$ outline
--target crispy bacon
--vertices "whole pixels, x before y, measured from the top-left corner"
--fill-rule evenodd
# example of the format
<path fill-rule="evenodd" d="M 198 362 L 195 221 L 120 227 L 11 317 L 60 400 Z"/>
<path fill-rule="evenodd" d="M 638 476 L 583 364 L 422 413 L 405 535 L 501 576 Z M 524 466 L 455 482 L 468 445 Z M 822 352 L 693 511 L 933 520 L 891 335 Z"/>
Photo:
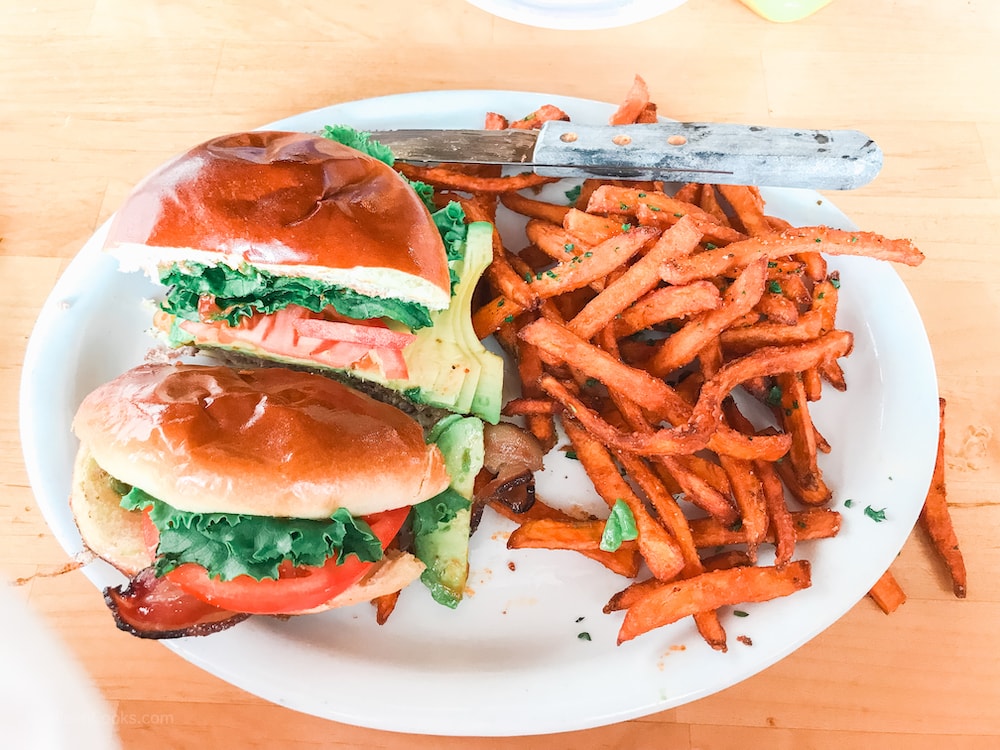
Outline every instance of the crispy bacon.
<path fill-rule="evenodd" d="M 120 586 L 106 588 L 104 592 L 105 602 L 112 611 L 117 625 L 120 629 L 142 638 L 161 639 L 206 635 L 224 630 L 246 619 L 249 615 L 245 613 L 236 613 L 210 605 L 188 594 L 166 578 L 158 578 L 150 566 L 136 574 L 124 588 Z"/>

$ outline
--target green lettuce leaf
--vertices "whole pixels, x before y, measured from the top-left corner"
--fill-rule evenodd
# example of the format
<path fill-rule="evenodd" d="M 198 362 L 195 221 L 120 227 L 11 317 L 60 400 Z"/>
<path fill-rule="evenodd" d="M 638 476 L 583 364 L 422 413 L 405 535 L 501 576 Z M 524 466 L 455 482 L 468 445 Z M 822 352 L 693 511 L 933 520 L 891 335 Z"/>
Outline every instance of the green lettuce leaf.
<path fill-rule="evenodd" d="M 382 545 L 366 522 L 352 516 L 345 508 L 337 509 L 330 519 L 319 520 L 269 517 L 240 514 L 208 513 L 192 513 L 178 510 L 137 488 L 132 488 L 120 504 L 128 510 L 150 509 L 150 518 L 160 532 L 155 573 L 160 577 L 184 563 L 195 563 L 205 568 L 210 577 L 226 581 L 246 574 L 257 580 L 278 578 L 278 566 L 287 559 L 294 565 L 320 566 L 333 556 L 339 564 L 352 554 L 363 562 L 379 561 L 382 556 Z"/>
<path fill-rule="evenodd" d="M 347 125 L 328 125 L 323 128 L 322 136 L 328 139 L 333 140 L 370 156 L 393 167 L 395 159 L 389 147 L 371 139 L 370 133 L 358 130 Z"/>
<path fill-rule="evenodd" d="M 312 279 L 269 274 L 248 265 L 235 269 L 225 265 L 211 266 L 188 262 L 183 269 L 177 263 L 161 271 L 160 280 L 169 289 L 161 307 L 167 312 L 186 320 L 199 320 L 198 306 L 201 295 L 211 295 L 222 312 L 221 316 L 232 326 L 255 312 L 270 314 L 293 303 L 318 313 L 331 304 L 340 314 L 353 319 L 361 319 L 386 317 L 401 322 L 413 331 L 432 325 L 429 311 L 424 305 L 395 299 L 368 297 L 349 289 L 329 285 Z"/>
<path fill-rule="evenodd" d="M 629 506 L 622 500 L 618 498 L 612 507 L 604 528 L 599 546 L 601 550 L 613 552 L 620 548 L 623 541 L 635 540 L 638 535 L 635 518 Z"/>
<path fill-rule="evenodd" d="M 444 207 L 432 213 L 432 218 L 440 233 L 444 242 L 449 262 L 464 259 L 464 249 L 468 228 L 464 210 L 459 202 L 451 201 Z"/>

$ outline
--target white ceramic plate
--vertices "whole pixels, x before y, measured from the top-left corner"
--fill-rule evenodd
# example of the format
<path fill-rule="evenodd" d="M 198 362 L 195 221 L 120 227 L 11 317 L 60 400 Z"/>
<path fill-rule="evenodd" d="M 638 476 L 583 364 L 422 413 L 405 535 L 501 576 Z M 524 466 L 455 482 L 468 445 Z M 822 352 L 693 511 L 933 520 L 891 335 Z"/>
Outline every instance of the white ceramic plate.
<path fill-rule="evenodd" d="M 532 26 L 564 30 L 592 30 L 619 27 L 651 19 L 683 4 L 687 0 L 466 0 L 471 4 L 504 19 Z"/>
<path fill-rule="evenodd" d="M 855 351 L 843 364 L 850 389 L 845 393 L 828 391 L 814 409 L 816 422 L 834 448 L 821 462 L 844 518 L 842 533 L 834 539 L 800 544 L 796 553 L 813 562 L 813 588 L 770 603 L 742 606 L 748 617 L 722 616 L 730 638 L 729 653 L 716 653 L 702 643 L 689 619 L 616 647 L 615 638 L 621 615 L 602 615 L 602 606 L 626 581 L 571 552 L 505 549 L 505 534 L 513 526 L 488 511 L 472 543 L 470 594 L 456 612 L 434 604 L 419 585 L 407 588 L 387 625 L 378 628 L 368 605 L 282 622 L 260 616 L 212 637 L 167 643 L 178 654 L 223 679 L 274 702 L 342 722 L 388 730 L 447 735 L 518 735 L 579 729 L 620 721 L 673 707 L 733 685 L 776 662 L 829 626 L 854 605 L 889 565 L 909 534 L 928 486 L 936 446 L 937 394 L 933 360 L 918 312 L 901 281 L 889 264 L 843 257 L 830 262 L 842 275 L 839 325 L 855 332 Z M 151 341 L 143 334 L 150 317 L 140 301 L 156 292 L 142 276 L 117 273 L 114 262 L 100 253 L 103 229 L 84 246 L 46 302 L 27 349 L 21 393 L 21 430 L 28 472 L 39 503 L 58 540 L 72 554 L 82 546 L 66 504 L 76 443 L 68 429 L 77 405 L 89 390 L 140 362 Z M 293 117 L 270 126 L 310 131 L 335 122 L 371 129 L 394 127 L 477 127 L 488 109 L 517 117 L 551 101 L 581 121 L 604 122 L 614 107 L 586 100 L 512 92 L 445 92 L 400 95 L 339 105 Z M 576 462 L 554 453 L 539 480 L 539 495 L 556 504 L 602 506 Z M 795 223 L 853 226 L 833 205 L 809 190 L 766 190 L 769 210 Z M 117 573 L 98 562 L 84 571 L 97 586 L 121 582 Z M 868 505 L 885 510 L 886 520 L 877 524 L 862 511 Z M 737 642 L 738 635 L 751 636 L 752 648 Z"/>

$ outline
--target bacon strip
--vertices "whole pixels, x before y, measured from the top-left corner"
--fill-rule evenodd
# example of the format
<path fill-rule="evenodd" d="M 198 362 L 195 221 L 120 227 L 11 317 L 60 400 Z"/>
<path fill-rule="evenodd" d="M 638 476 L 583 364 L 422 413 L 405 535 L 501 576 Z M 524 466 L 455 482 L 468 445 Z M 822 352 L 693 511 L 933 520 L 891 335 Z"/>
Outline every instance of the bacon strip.
<path fill-rule="evenodd" d="M 150 566 L 136 574 L 124 588 L 120 586 L 106 588 L 104 592 L 105 602 L 112 612 L 117 625 L 120 629 L 142 638 L 159 639 L 206 635 L 224 630 L 246 619 L 249 615 L 245 613 L 236 613 L 210 605 L 188 594 L 166 578 L 158 578 Z"/>

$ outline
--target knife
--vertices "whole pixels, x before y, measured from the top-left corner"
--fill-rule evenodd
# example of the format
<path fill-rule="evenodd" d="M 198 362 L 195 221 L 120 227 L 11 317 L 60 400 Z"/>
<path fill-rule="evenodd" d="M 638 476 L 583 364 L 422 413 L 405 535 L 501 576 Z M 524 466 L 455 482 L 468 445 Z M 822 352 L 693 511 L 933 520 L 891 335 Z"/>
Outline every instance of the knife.
<path fill-rule="evenodd" d="M 858 130 L 812 130 L 715 123 L 669 122 L 615 126 L 597 126 L 552 120 L 535 130 L 455 130 L 433 129 L 373 131 L 371 137 L 389 147 L 399 162 L 485 164 L 527 167 L 539 175 L 557 177 L 598 177 L 609 178 L 845 190 L 860 187 L 875 178 L 882 166 L 882 151 L 872 139 Z"/>

